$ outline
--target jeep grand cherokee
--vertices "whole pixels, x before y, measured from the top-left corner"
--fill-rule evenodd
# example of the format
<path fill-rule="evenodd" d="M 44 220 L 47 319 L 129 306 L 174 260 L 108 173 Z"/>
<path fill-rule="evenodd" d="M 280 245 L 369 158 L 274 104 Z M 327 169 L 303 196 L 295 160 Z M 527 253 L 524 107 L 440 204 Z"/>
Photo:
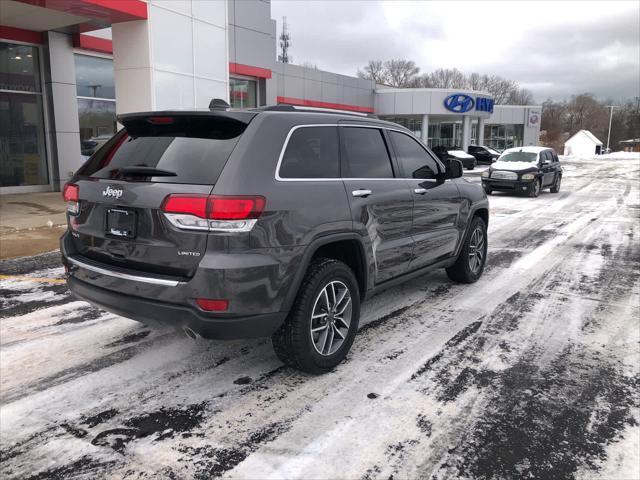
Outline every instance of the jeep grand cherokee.
<path fill-rule="evenodd" d="M 224 339 L 271 336 L 276 354 L 288 364 L 305 371 L 319 373 L 333 368 L 347 355 L 358 327 L 361 302 L 373 293 L 434 268 L 445 267 L 450 278 L 460 282 L 475 282 L 483 272 L 487 250 L 488 201 L 480 186 L 461 179 L 462 167 L 457 160 L 439 161 L 420 140 L 399 125 L 355 114 L 300 110 L 293 107 L 279 106 L 248 110 L 216 110 L 204 112 L 159 112 L 128 114 L 117 117 L 125 127 L 87 160 L 63 191 L 68 205 L 68 230 L 60 240 L 71 292 L 109 311 L 149 324 L 166 324 L 185 330 L 191 336 Z"/>

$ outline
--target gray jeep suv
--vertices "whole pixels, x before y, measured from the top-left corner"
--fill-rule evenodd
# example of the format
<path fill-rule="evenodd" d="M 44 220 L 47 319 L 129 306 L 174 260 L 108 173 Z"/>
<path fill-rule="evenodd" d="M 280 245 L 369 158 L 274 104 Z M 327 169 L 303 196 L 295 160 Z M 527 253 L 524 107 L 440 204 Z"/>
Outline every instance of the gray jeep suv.
<path fill-rule="evenodd" d="M 87 160 L 63 191 L 68 205 L 68 230 L 61 239 L 61 249 L 72 293 L 108 311 L 149 324 L 163 324 L 183 329 L 189 336 L 223 339 L 271 336 L 276 353 L 286 364 L 317 374 L 333 368 L 347 355 L 357 330 L 362 300 L 374 293 L 433 268 L 445 267 L 450 278 L 462 282 L 475 282 L 483 272 L 487 248 L 488 201 L 480 185 L 461 180 L 462 166 L 456 159 L 441 163 L 415 136 L 396 124 L 361 115 L 276 106 L 250 110 L 215 109 L 203 112 L 155 112 L 120 115 L 119 120 L 125 127 Z"/>

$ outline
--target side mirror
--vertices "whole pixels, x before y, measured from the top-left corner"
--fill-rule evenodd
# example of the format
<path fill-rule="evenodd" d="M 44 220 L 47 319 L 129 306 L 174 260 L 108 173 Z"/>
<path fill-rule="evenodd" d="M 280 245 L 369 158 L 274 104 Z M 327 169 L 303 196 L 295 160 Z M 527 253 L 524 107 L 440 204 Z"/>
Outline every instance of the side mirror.
<path fill-rule="evenodd" d="M 446 169 L 444 177 L 446 179 L 452 179 L 459 178 L 463 176 L 463 166 L 461 161 L 456 159 L 448 159 L 444 162 Z"/>

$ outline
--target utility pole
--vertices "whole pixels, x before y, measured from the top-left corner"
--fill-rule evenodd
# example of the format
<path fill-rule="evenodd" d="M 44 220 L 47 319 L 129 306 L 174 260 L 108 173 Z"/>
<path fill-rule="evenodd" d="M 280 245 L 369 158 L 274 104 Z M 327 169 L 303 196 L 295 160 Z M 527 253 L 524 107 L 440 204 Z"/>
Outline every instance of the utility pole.
<path fill-rule="evenodd" d="M 612 119 L 613 109 L 617 107 L 612 105 L 607 107 L 610 108 L 610 118 L 608 131 L 607 144 L 607 152 L 611 151 L 610 150 L 609 146 L 610 142 L 610 135 L 611 131 Z"/>
<path fill-rule="evenodd" d="M 278 61 L 284 63 L 291 63 L 293 59 L 289 56 L 288 52 L 290 45 L 290 36 L 288 32 L 286 16 L 283 16 L 283 21 L 282 30 L 281 34 L 279 38 L 280 42 L 280 46 L 281 52 L 278 56 Z"/>

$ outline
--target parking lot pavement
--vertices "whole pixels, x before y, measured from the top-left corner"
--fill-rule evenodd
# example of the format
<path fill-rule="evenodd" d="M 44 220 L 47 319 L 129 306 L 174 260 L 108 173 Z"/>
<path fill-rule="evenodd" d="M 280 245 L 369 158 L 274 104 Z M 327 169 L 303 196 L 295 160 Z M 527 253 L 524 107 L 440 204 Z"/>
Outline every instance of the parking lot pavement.
<path fill-rule="evenodd" d="M 178 333 L 152 331 L 137 323 L 101 311 L 68 296 L 56 253 L 1 263 L 0 378 L 1 478 L 10 478 L 322 478 L 578 478 L 640 478 L 639 458 L 640 312 L 640 160 L 584 161 L 567 164 L 560 194 L 543 193 L 536 199 L 498 195 L 490 196 L 489 259 L 483 279 L 472 285 L 453 284 L 440 270 L 377 296 L 364 305 L 360 331 L 347 361 L 325 376 L 309 376 L 282 366 L 272 352 L 268 340 L 222 342 L 191 340 Z"/>

